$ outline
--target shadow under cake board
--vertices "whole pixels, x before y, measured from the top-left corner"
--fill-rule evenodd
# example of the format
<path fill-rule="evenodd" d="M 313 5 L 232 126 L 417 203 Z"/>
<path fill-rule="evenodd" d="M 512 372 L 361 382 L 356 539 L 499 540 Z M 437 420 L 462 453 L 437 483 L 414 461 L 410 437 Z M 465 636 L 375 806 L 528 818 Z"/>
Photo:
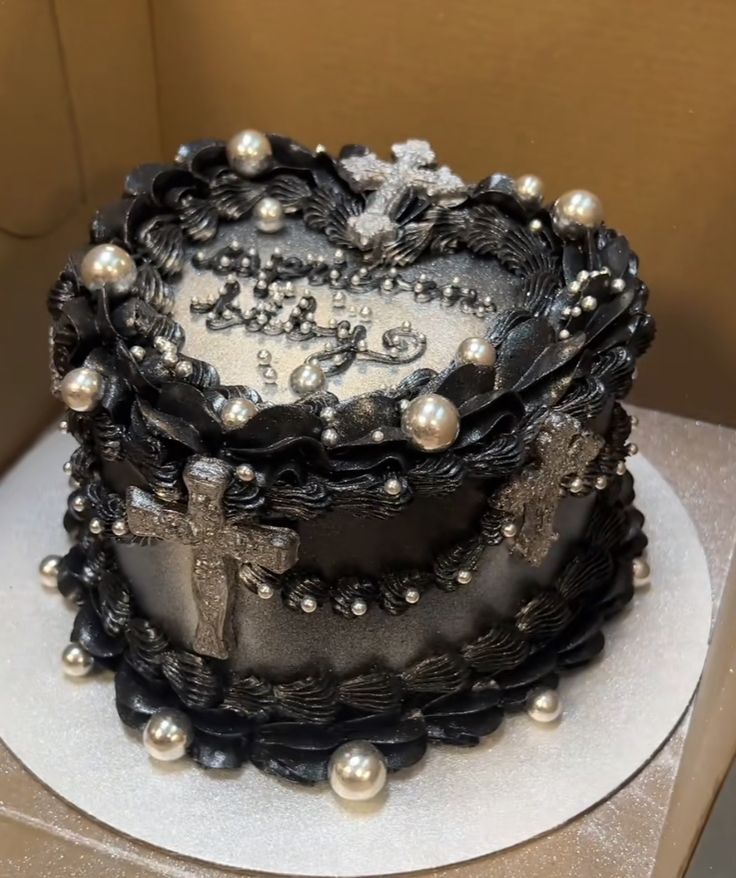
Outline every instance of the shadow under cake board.
<path fill-rule="evenodd" d="M 6 616 L 6 633 L 0 644 L 0 736 L 30 771 L 57 794 L 93 818 L 129 836 L 190 858 L 230 867 L 295 875 L 352 876 L 412 871 L 459 862 L 498 851 L 554 829 L 611 795 L 653 757 L 682 717 L 696 687 L 707 647 L 712 605 L 707 565 L 692 522 L 671 488 L 645 459 L 632 461 L 640 507 L 647 516 L 653 586 L 636 594 L 632 607 L 606 628 L 607 647 L 602 660 L 561 682 L 565 714 L 558 727 L 539 727 L 522 715 L 506 719 L 500 732 L 472 751 L 431 747 L 427 760 L 407 773 L 390 777 L 385 799 L 359 807 L 342 804 L 325 789 L 307 790 L 279 782 L 247 766 L 237 772 L 207 773 L 187 761 L 167 767 L 150 761 L 135 736 L 125 732 L 116 714 L 110 675 L 68 681 L 62 675 L 58 654 L 68 639 L 73 613 L 38 584 L 36 568 L 42 554 L 63 550 L 65 538 L 60 522 L 67 490 L 61 466 L 74 445 L 68 437 L 55 434 L 44 438 L 0 484 L 0 550 L 6 563 L 0 593 Z M 162 801 L 174 804 L 172 820 L 162 820 Z"/>

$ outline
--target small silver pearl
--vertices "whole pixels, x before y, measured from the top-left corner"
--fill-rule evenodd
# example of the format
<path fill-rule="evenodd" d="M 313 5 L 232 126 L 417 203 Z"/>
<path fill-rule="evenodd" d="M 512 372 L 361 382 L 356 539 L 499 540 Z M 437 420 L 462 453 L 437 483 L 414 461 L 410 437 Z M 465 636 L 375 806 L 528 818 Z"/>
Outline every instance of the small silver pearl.
<path fill-rule="evenodd" d="M 121 518 L 114 521 L 111 527 L 112 532 L 116 536 L 124 536 L 128 530 L 126 520 Z"/>
<path fill-rule="evenodd" d="M 406 399 L 401 399 L 399 402 L 399 407 L 400 411 L 404 412 L 410 405 L 410 400 Z"/>
<path fill-rule="evenodd" d="M 270 385 L 277 383 L 278 377 L 276 370 L 273 367 L 269 366 L 263 370 L 263 379 L 265 384 Z"/>
<path fill-rule="evenodd" d="M 581 284 L 585 283 L 590 277 L 590 272 L 584 269 L 578 272 L 576 276 L 577 281 Z"/>
<path fill-rule="evenodd" d="M 223 426 L 226 430 L 234 430 L 243 427 L 257 412 L 257 407 L 250 399 L 244 398 L 233 398 L 226 401 L 221 411 L 221 418 Z"/>
<path fill-rule="evenodd" d="M 385 435 L 382 430 L 378 429 L 372 432 L 371 436 L 371 440 L 376 443 L 384 441 Z"/>
<path fill-rule="evenodd" d="M 52 554 L 43 558 L 39 565 L 39 573 L 42 585 L 48 589 L 56 589 L 58 581 L 59 568 L 61 561 L 61 556 Z"/>
<path fill-rule="evenodd" d="M 585 486 L 583 479 L 577 476 L 571 480 L 569 486 L 569 490 L 573 493 L 580 493 L 584 490 Z"/>
<path fill-rule="evenodd" d="M 640 449 L 636 443 L 630 442 L 626 447 L 627 454 L 630 456 L 636 455 Z"/>
<path fill-rule="evenodd" d="M 88 526 L 91 533 L 98 535 L 103 531 L 104 527 L 103 523 L 98 517 L 93 517 L 89 522 Z"/>
<path fill-rule="evenodd" d="M 412 605 L 417 603 L 420 599 L 421 595 L 418 589 L 414 588 L 408 588 L 405 593 L 404 598 L 407 603 Z"/>
<path fill-rule="evenodd" d="M 193 727 L 191 721 L 183 712 L 168 708 L 163 708 L 156 711 L 149 719 L 144 727 L 143 734 L 143 744 L 149 756 L 160 761 L 173 761 L 182 758 L 186 753 L 193 740 Z"/>
<path fill-rule="evenodd" d="M 585 295 L 580 301 L 580 305 L 583 311 L 587 311 L 590 312 L 596 309 L 598 305 L 598 302 L 596 298 L 589 295 Z"/>
<path fill-rule="evenodd" d="M 322 432 L 321 436 L 321 440 L 324 445 L 328 447 L 332 447 L 337 443 L 338 439 L 338 435 L 337 431 L 333 428 L 327 428 Z"/>
<path fill-rule="evenodd" d="M 310 614 L 316 611 L 318 604 L 316 599 L 312 595 L 308 595 L 301 599 L 300 606 L 301 610 L 305 613 Z"/>
<path fill-rule="evenodd" d="M 88 675 L 92 671 L 94 664 L 94 659 L 81 645 L 75 642 L 71 642 L 63 649 L 61 657 L 63 670 L 66 675 L 72 677 L 80 677 Z"/>
<path fill-rule="evenodd" d="M 65 461 L 62 467 L 64 474 L 69 475 L 72 473 L 72 466 L 71 461 Z"/>
<path fill-rule="evenodd" d="M 330 758 L 328 769 L 329 783 L 334 793 L 341 798 L 350 801 L 365 801 L 375 798 L 384 788 L 387 778 L 386 762 L 381 752 L 373 744 L 363 741 L 354 741 L 338 747 Z"/>
<path fill-rule="evenodd" d="M 257 203 L 254 209 L 255 222 L 258 229 L 265 233 L 275 233 L 282 229 L 284 222 L 284 212 L 282 204 L 275 198 L 266 196 Z"/>
<path fill-rule="evenodd" d="M 178 377 L 185 378 L 190 377 L 193 372 L 193 366 L 191 362 L 187 360 L 179 360 L 175 366 L 175 373 Z"/>
<path fill-rule="evenodd" d="M 91 290 L 106 288 L 116 293 L 125 293 L 132 287 L 135 282 L 137 274 L 136 264 L 130 254 L 122 248 L 113 244 L 101 244 L 90 249 L 84 257 L 81 264 L 81 278 L 84 286 Z"/>
<path fill-rule="evenodd" d="M 533 233 L 537 233 L 542 230 L 543 224 L 541 220 L 537 218 L 530 220 L 528 226 L 529 230 Z"/>
<path fill-rule="evenodd" d="M 627 470 L 625 461 L 619 461 L 616 466 L 616 474 L 623 477 Z"/>
<path fill-rule="evenodd" d="M 167 351 L 162 354 L 162 361 L 167 365 L 171 366 L 175 366 L 178 362 L 178 356 L 176 350 L 170 350 L 172 351 Z"/>
<path fill-rule="evenodd" d="M 570 312 L 571 316 L 576 317 L 580 317 L 582 313 L 582 308 L 578 305 L 576 305 L 571 308 Z"/>
<path fill-rule="evenodd" d="M 397 478 L 393 477 L 388 479 L 384 482 L 383 489 L 386 494 L 390 496 L 399 496 L 403 490 L 402 482 Z"/>
<path fill-rule="evenodd" d="M 257 477 L 254 468 L 248 464 L 239 464 L 235 471 L 238 478 L 244 482 L 251 482 Z"/>
<path fill-rule="evenodd" d="M 315 363 L 308 363 L 300 366 L 293 370 L 290 376 L 290 388 L 299 396 L 304 396 L 315 392 L 321 389 L 325 383 L 325 375 L 321 367 Z"/>
<path fill-rule="evenodd" d="M 503 535 L 506 539 L 513 539 L 518 533 L 518 526 L 513 522 L 505 522 L 502 526 L 501 530 Z"/>
<path fill-rule="evenodd" d="M 457 350 L 456 358 L 459 363 L 492 366 L 496 363 L 496 352 L 495 348 L 491 342 L 484 338 L 478 337 L 468 337 L 462 341 Z"/>
<path fill-rule="evenodd" d="M 266 366 L 271 364 L 272 358 L 271 352 L 265 349 L 260 349 L 257 353 L 257 360 L 260 365 Z"/>
<path fill-rule="evenodd" d="M 323 409 L 320 414 L 321 419 L 326 423 L 330 423 L 335 420 L 336 414 L 336 410 L 332 407 L 328 406 Z"/>
<path fill-rule="evenodd" d="M 232 168 L 240 174 L 246 177 L 256 176 L 268 167 L 272 154 L 271 145 L 266 135 L 259 131 L 251 129 L 247 129 L 233 136 L 228 142 L 226 148 L 228 161 Z"/>
<path fill-rule="evenodd" d="M 562 704 L 559 696 L 556 690 L 548 688 L 539 687 L 532 690 L 527 697 L 526 708 L 528 716 L 533 720 L 540 723 L 551 723 L 559 719 L 562 713 Z"/>
<path fill-rule="evenodd" d="M 569 339 L 570 335 L 570 331 L 566 329 L 562 329 L 559 333 L 559 338 L 563 340 Z"/>
<path fill-rule="evenodd" d="M 608 485 L 608 478 L 604 475 L 598 475 L 595 480 L 595 488 L 600 491 L 605 490 Z"/>
<path fill-rule="evenodd" d="M 346 303 L 346 297 L 344 291 L 336 291 L 332 297 L 332 303 L 334 308 L 344 308 Z"/>
<path fill-rule="evenodd" d="M 581 284 L 578 280 L 572 282 L 568 285 L 568 289 L 570 293 L 575 294 L 575 295 L 579 293 L 581 289 Z"/>
<path fill-rule="evenodd" d="M 402 414 L 402 430 L 416 447 L 426 452 L 438 452 L 451 446 L 459 434 L 460 418 L 457 409 L 451 401 L 437 394 L 425 394 L 415 398 Z"/>
<path fill-rule="evenodd" d="M 80 513 L 84 511 L 86 507 L 86 500 L 84 496 L 80 495 L 77 495 L 72 499 L 71 504 L 72 510 L 78 513 Z"/>
<path fill-rule="evenodd" d="M 542 180 L 538 176 L 531 174 L 526 174 L 517 178 L 515 182 L 515 190 L 518 197 L 523 203 L 530 206 L 539 205 L 543 201 L 544 193 L 544 185 Z"/>
<path fill-rule="evenodd" d="M 600 226 L 603 221 L 603 209 L 599 198 L 594 194 L 586 190 L 569 190 L 555 201 L 552 211 L 552 218 L 555 231 L 561 236 L 567 238 L 576 238 L 584 236 L 587 232 Z"/>
<path fill-rule="evenodd" d="M 638 427 L 639 423 L 639 418 L 635 415 L 631 415 L 630 418 L 630 423 L 632 428 Z"/>
<path fill-rule="evenodd" d="M 623 292 L 626 288 L 626 281 L 622 278 L 617 278 L 612 280 L 610 285 L 612 290 L 617 293 Z"/>
<path fill-rule="evenodd" d="M 103 398 L 105 388 L 104 380 L 99 372 L 87 367 L 82 367 L 73 370 L 66 374 L 61 383 L 60 390 L 62 399 L 66 406 L 74 411 L 85 412 L 93 410 Z"/>
<path fill-rule="evenodd" d="M 258 585 L 257 591 L 258 597 L 262 599 L 267 600 L 272 598 L 274 594 L 274 590 L 271 585 L 266 583 L 262 583 Z"/>
<path fill-rule="evenodd" d="M 130 348 L 130 352 L 132 356 L 137 362 L 142 362 L 145 358 L 146 352 L 144 347 L 137 345 L 135 345 Z"/>
<path fill-rule="evenodd" d="M 362 321 L 367 322 L 371 320 L 373 315 L 372 309 L 367 305 L 360 308 L 359 316 Z"/>
<path fill-rule="evenodd" d="M 462 570 L 458 571 L 456 578 L 459 584 L 467 584 L 471 581 L 473 575 L 471 570 Z"/>
<path fill-rule="evenodd" d="M 650 567 L 646 560 L 642 557 L 638 557 L 633 560 L 632 565 L 633 584 L 636 589 L 649 583 L 651 574 Z"/>
<path fill-rule="evenodd" d="M 357 616 L 361 616 L 365 615 L 368 609 L 368 606 L 365 600 L 359 599 L 355 599 L 351 604 L 351 611 L 353 615 Z"/>

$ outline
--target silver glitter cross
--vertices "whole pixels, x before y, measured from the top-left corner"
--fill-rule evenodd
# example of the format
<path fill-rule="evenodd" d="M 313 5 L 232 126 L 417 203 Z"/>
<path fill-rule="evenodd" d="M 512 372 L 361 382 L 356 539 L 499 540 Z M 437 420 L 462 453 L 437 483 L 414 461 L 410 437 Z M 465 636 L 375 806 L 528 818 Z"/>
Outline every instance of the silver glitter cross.
<path fill-rule="evenodd" d="M 560 497 L 560 488 L 564 479 L 572 474 L 582 474 L 601 449 L 604 440 L 592 433 L 583 431 L 578 421 L 569 416 L 556 414 L 547 419 L 535 443 L 537 462 L 524 469 L 493 497 L 492 504 L 498 509 L 523 519 L 513 545 L 513 551 L 535 566 L 539 566 L 546 556 L 551 545 L 558 537 L 554 527 L 554 520 Z"/>
<path fill-rule="evenodd" d="M 193 547 L 192 583 L 198 619 L 193 648 L 197 653 L 222 659 L 228 656 L 227 635 L 228 611 L 233 588 L 237 581 L 237 562 L 255 563 L 275 573 L 282 573 L 292 567 L 297 559 L 299 540 L 297 533 L 287 528 L 266 526 L 234 526 L 226 522 L 222 506 L 224 492 L 231 478 L 230 469 L 219 459 L 200 457 L 191 459 L 184 471 L 183 478 L 188 490 L 188 508 L 186 513 L 163 504 L 152 495 L 136 487 L 130 487 L 127 496 L 127 523 L 132 534 L 166 541 L 174 541 Z"/>
<path fill-rule="evenodd" d="M 410 190 L 423 193 L 437 203 L 448 204 L 458 203 L 464 197 L 466 190 L 462 180 L 445 166 L 434 168 L 435 155 L 429 143 L 422 140 L 410 140 L 392 147 L 395 163 L 383 161 L 374 153 L 347 157 L 340 162 L 343 175 L 356 192 L 370 192 L 364 213 L 349 219 L 348 228 L 355 245 L 362 250 L 372 249 L 393 238 L 396 230 L 395 215 L 406 193 Z"/>

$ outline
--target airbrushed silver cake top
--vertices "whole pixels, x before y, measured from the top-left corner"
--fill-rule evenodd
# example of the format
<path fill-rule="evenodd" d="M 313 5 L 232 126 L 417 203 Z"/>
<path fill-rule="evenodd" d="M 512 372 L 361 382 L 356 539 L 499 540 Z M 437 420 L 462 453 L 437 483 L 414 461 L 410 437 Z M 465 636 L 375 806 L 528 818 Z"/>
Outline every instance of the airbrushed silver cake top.
<path fill-rule="evenodd" d="M 252 218 L 228 227 L 227 236 L 201 248 L 191 248 L 175 290 L 173 317 L 184 329 L 186 355 L 213 363 L 223 384 L 250 385 L 266 400 L 275 403 L 292 402 L 298 397 L 289 378 L 315 356 L 321 358 L 353 341 L 355 358 L 344 371 L 327 375 L 324 387 L 343 399 L 396 384 L 420 367 L 441 371 L 452 361 L 464 338 L 486 336 L 493 325 L 496 313 L 511 307 L 518 298 L 518 280 L 492 259 L 480 259 L 466 251 L 423 259 L 405 268 L 367 267 L 362 252 L 333 247 L 322 234 L 308 229 L 299 218 L 283 218 L 276 232 L 263 232 Z M 270 282 L 265 293 L 256 289 L 260 276 L 273 274 L 274 260 L 287 266 L 294 259 L 314 266 L 318 284 L 305 277 Z M 269 322 L 244 321 L 244 316 L 255 307 Z M 464 291 L 478 300 L 472 304 L 441 293 L 443 289 L 462 296 Z M 259 264 L 250 277 L 243 277 L 242 262 Z M 436 297 L 424 302 L 421 287 L 434 288 Z M 238 284 L 237 296 L 229 298 L 227 286 Z M 298 308 L 309 297 L 311 310 Z M 217 310 L 222 298 L 227 298 L 227 307 Z"/>

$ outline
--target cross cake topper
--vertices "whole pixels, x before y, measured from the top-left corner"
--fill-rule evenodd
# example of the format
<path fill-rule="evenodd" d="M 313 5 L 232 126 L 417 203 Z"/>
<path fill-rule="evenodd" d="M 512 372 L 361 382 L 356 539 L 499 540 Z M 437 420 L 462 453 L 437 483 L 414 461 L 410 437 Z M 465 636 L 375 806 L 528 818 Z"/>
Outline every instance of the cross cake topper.
<path fill-rule="evenodd" d="M 177 542 L 191 546 L 193 551 L 192 584 L 198 619 L 193 648 L 198 653 L 220 659 L 228 658 L 227 631 L 230 601 L 237 581 L 237 563 L 257 564 L 275 573 L 283 573 L 297 562 L 299 538 L 296 532 L 287 528 L 255 525 L 237 526 L 226 522 L 221 501 L 231 477 L 229 466 L 216 458 L 196 457 L 189 461 L 184 471 L 183 479 L 188 490 L 188 506 L 186 512 L 167 506 L 150 494 L 136 487 L 129 488 L 127 496 L 127 519 L 130 532 L 138 536 Z"/>

